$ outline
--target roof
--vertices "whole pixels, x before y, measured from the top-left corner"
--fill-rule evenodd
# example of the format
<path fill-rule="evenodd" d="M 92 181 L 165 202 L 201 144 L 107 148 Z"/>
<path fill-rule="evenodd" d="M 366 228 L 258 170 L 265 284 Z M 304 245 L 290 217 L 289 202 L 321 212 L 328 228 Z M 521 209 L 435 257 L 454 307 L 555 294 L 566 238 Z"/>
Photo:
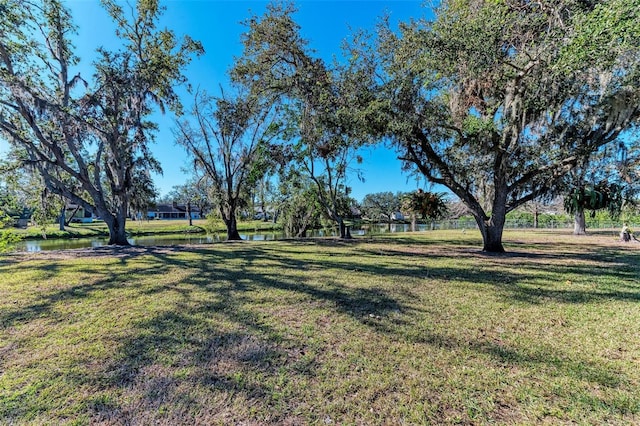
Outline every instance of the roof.
<path fill-rule="evenodd" d="M 153 208 L 149 208 L 149 211 L 153 212 L 166 213 L 181 213 L 187 211 L 186 205 L 178 205 L 174 206 L 170 204 L 159 204 Z M 200 212 L 200 209 L 198 207 L 191 205 L 191 212 L 194 213 Z"/>

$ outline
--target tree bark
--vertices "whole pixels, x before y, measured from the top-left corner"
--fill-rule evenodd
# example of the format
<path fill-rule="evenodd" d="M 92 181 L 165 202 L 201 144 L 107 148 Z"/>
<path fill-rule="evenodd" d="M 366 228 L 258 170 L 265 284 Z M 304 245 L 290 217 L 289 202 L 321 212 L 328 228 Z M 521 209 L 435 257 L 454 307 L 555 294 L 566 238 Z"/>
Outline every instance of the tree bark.
<path fill-rule="evenodd" d="M 229 197 L 230 200 L 226 202 L 219 206 L 219 211 L 225 225 L 227 229 L 227 241 L 235 241 L 242 240 L 237 228 L 237 222 L 236 213 L 237 203 L 236 205 L 237 198 Z"/>
<path fill-rule="evenodd" d="M 262 213 L 262 221 L 264 222 L 268 222 L 268 216 L 266 210 L 266 206 L 264 198 L 264 196 L 261 196 L 260 202 L 260 206 Z"/>
<path fill-rule="evenodd" d="M 191 202 L 189 201 L 188 200 L 186 205 L 187 211 L 187 213 L 190 227 L 193 226 L 192 223 L 192 217 L 191 206 Z"/>
<path fill-rule="evenodd" d="M 65 221 L 64 225 L 69 226 L 72 221 L 75 216 L 75 215 L 79 210 L 81 206 L 80 205 L 76 205 L 76 207 L 73 212 L 70 216 L 68 220 Z M 66 219 L 66 206 L 67 205 L 63 206 L 62 211 L 64 212 L 63 215 Z M 60 229 L 63 230 L 65 229 Z"/>
<path fill-rule="evenodd" d="M 504 253 L 505 250 L 502 244 L 502 237 L 504 226 L 506 219 L 506 213 L 505 209 L 495 208 L 497 206 L 494 204 L 495 209 L 492 215 L 488 220 L 479 214 L 474 215 L 477 224 L 481 232 L 483 240 L 483 251 L 493 253 Z"/>
<path fill-rule="evenodd" d="M 234 213 L 228 218 L 224 218 L 224 221 L 227 228 L 227 241 L 235 241 L 242 240 L 237 228 L 237 221 Z"/>
<path fill-rule="evenodd" d="M 65 231 L 66 218 L 65 216 L 66 210 L 66 206 L 63 202 L 63 204 L 60 211 L 59 224 L 59 230 L 61 231 Z"/>
<path fill-rule="evenodd" d="M 493 253 L 504 253 L 505 250 L 502 244 L 502 239 L 503 231 L 506 220 L 506 204 L 507 192 L 505 184 L 497 184 L 496 187 L 491 216 L 487 218 L 481 207 L 473 213 L 483 238 L 483 251 Z"/>
<path fill-rule="evenodd" d="M 496 253 L 504 253 L 505 250 L 502 244 L 502 237 L 504 224 L 501 225 L 493 223 L 492 224 L 493 218 L 487 222 L 479 223 L 479 225 L 483 239 L 483 251 L 487 252 Z"/>
<path fill-rule="evenodd" d="M 340 216 L 337 220 L 339 225 L 340 238 L 343 239 L 350 239 L 352 238 L 345 224 L 343 219 Z"/>
<path fill-rule="evenodd" d="M 579 209 L 575 212 L 574 219 L 574 228 L 573 235 L 586 235 L 586 222 L 584 209 Z"/>
<path fill-rule="evenodd" d="M 108 245 L 114 245 L 129 246 L 130 244 L 127 239 L 126 230 L 126 215 L 120 214 L 103 216 L 109 230 L 109 238 Z"/>

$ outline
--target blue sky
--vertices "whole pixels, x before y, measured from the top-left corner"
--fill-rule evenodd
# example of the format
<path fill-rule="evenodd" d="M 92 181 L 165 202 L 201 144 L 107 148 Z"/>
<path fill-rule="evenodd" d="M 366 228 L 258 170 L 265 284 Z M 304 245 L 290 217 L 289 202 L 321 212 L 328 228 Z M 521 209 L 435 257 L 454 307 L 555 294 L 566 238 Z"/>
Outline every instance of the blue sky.
<path fill-rule="evenodd" d="M 240 35 L 246 29 L 240 22 L 255 14 L 262 14 L 268 2 L 264 1 L 224 0 L 165 0 L 166 11 L 163 18 L 163 25 L 175 31 L 178 35 L 187 34 L 203 43 L 206 53 L 191 64 L 186 73 L 191 84 L 213 93 L 228 81 L 227 72 L 236 57 L 242 54 Z M 421 17 L 429 11 L 420 0 L 384 0 L 374 1 L 356 0 L 338 1 L 304 0 L 295 2 L 299 12 L 295 16 L 296 21 L 301 27 L 302 36 L 310 41 L 310 46 L 325 60 L 330 61 L 334 55 L 339 55 L 341 42 L 350 35 L 352 29 L 373 29 L 382 15 L 388 13 L 394 26 L 399 22 Z M 358 167 L 363 171 L 365 182 L 360 182 L 354 173 L 347 183 L 353 188 L 352 196 L 360 201 L 367 193 L 386 191 L 411 191 L 425 184 L 402 172 L 394 151 L 383 147 L 365 149 L 362 153 L 365 162 Z M 79 32 L 74 40 L 81 63 L 79 70 L 83 76 L 90 77 L 91 69 L 89 65 L 94 57 L 96 47 L 117 48 L 118 42 L 114 35 L 113 25 L 97 0 L 67 0 Z M 161 194 L 165 194 L 175 185 L 184 183 L 188 176 L 183 170 L 187 163 L 187 156 L 183 148 L 176 146 L 172 135 L 173 117 L 169 115 L 157 115 L 160 128 L 153 151 L 163 167 L 164 175 L 153 178 Z M 191 98 L 187 95 L 182 99 L 186 109 L 190 108 Z M 6 142 L 0 140 L 0 154 L 6 150 Z"/>

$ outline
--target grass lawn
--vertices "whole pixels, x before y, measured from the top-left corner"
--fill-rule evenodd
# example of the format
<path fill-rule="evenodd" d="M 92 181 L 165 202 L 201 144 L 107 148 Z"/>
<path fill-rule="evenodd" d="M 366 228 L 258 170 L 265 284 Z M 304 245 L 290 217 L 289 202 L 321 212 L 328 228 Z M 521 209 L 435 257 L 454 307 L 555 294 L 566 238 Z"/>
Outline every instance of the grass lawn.
<path fill-rule="evenodd" d="M 0 424 L 368 424 L 640 424 L 640 244 L 622 244 L 610 234 L 574 237 L 565 232 L 505 232 L 508 256 L 482 254 L 477 233 L 429 231 L 350 241 L 322 240 L 223 243 L 206 246 L 114 249 L 104 248 L 62 252 L 8 255 L 0 258 Z"/>

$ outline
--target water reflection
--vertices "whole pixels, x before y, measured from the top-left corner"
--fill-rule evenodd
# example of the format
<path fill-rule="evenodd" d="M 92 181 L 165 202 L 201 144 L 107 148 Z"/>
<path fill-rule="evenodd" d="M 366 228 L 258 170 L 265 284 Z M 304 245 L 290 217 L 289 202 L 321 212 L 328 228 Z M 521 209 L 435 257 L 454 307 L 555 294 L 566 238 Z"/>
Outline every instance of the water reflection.
<path fill-rule="evenodd" d="M 93 238 L 63 239 L 35 240 L 26 240 L 16 244 L 16 251 L 36 252 L 46 250 L 58 250 L 101 247 L 107 244 L 109 238 L 103 237 L 95 237 Z M 226 240 L 226 234 L 203 235 L 193 236 L 194 235 L 185 236 L 181 234 L 171 235 L 140 236 L 128 238 L 129 243 L 133 245 L 144 246 L 180 245 L 203 244 L 209 244 Z M 265 241 L 282 239 L 285 235 L 274 233 L 268 234 L 240 234 L 243 240 L 252 241 Z"/>
<path fill-rule="evenodd" d="M 138 236 L 127 239 L 131 245 L 146 246 L 186 245 L 195 244 L 209 244 L 226 240 L 226 233 L 217 234 L 175 234 L 144 236 Z M 25 240 L 16 245 L 16 251 L 36 252 L 46 250 L 57 250 L 87 248 L 105 246 L 109 239 L 105 237 L 95 237 L 93 238 L 63 239 L 35 240 Z M 410 231 L 410 224 L 392 224 L 390 228 L 386 223 L 376 225 L 365 225 L 359 229 L 352 229 L 351 234 L 355 236 L 362 236 L 372 234 L 403 232 Z M 256 233 L 240 234 L 243 240 L 252 241 L 270 241 L 282 239 L 286 236 L 281 232 Z M 332 236 L 324 230 L 315 230 L 308 233 L 308 237 L 315 237 Z M 418 231 L 426 230 L 426 225 L 418 225 Z"/>

